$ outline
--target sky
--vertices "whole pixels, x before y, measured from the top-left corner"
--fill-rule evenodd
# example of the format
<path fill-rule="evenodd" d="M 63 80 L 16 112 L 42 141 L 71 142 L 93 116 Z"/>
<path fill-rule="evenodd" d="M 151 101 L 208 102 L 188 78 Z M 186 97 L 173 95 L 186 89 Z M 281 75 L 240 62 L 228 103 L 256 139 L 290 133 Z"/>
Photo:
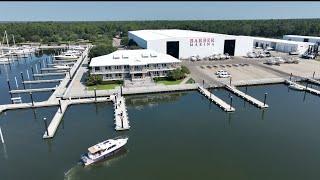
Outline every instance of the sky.
<path fill-rule="evenodd" d="M 183 2 L 179 1 L 173 2 L 165 1 L 161 2 L 135 1 L 137 2 L 127 1 L 118 2 L 84 1 L 79 2 L 71 1 L 67 1 L 63 2 L 59 1 L 44 2 L 25 2 L 21 1 L 11 2 L 10 1 L 4 2 L 0 2 L 0 21 L 107 21 L 130 20 L 228 20 L 232 19 L 236 20 L 241 19 L 280 19 L 303 18 L 320 18 L 320 2 L 315 2 L 311 1 L 307 2 L 278 2 L 272 1 L 258 2 L 240 1 L 228 2 L 213 2 L 205 1 L 201 2 L 197 1 L 189 1 Z"/>

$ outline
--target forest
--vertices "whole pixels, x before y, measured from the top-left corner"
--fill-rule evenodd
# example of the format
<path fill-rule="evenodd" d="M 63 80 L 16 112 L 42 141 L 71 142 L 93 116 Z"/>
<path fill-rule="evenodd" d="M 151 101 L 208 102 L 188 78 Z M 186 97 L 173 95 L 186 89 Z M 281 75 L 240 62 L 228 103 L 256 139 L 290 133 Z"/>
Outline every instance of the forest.
<path fill-rule="evenodd" d="M 291 34 L 317 36 L 320 36 L 320 19 L 273 19 L 269 20 L 201 20 L 179 21 L 122 21 L 88 22 L 0 22 L 0 33 L 3 33 L 6 29 L 11 43 L 13 43 L 12 39 L 12 35 L 14 35 L 16 43 L 25 42 L 37 42 L 46 43 L 55 42 L 59 43 L 74 42 L 80 39 L 88 40 L 96 44 L 106 44 L 110 45 L 114 36 L 119 35 L 125 39 L 128 31 L 132 30 L 147 29 L 170 29 L 174 28 L 179 29 L 193 30 L 219 33 L 237 35 L 245 35 L 267 37 L 281 38 L 285 34 Z"/>

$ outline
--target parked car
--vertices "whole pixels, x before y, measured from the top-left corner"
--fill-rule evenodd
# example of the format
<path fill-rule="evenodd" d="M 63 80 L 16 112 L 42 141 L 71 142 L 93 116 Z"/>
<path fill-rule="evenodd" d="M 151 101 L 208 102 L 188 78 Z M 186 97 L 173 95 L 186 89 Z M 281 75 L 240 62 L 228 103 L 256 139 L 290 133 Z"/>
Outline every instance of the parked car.
<path fill-rule="evenodd" d="M 271 53 L 268 51 L 264 51 L 264 53 L 266 56 L 267 57 L 271 57 Z"/>
<path fill-rule="evenodd" d="M 299 55 L 299 52 L 297 51 L 291 51 L 290 50 L 289 55 Z"/>
<path fill-rule="evenodd" d="M 267 47 L 266 50 L 268 51 L 270 51 L 275 50 L 271 47 Z"/>
<path fill-rule="evenodd" d="M 219 75 L 221 73 L 228 72 L 224 70 L 219 70 L 214 74 Z"/>
<path fill-rule="evenodd" d="M 218 77 L 221 78 L 228 78 L 232 76 L 227 72 L 222 72 L 218 74 Z"/>
<path fill-rule="evenodd" d="M 247 55 L 247 57 L 252 58 L 256 58 L 257 56 L 258 55 L 254 52 L 248 52 Z"/>
<path fill-rule="evenodd" d="M 220 55 L 220 59 L 224 60 L 225 58 L 226 60 L 226 55 L 222 54 Z"/>

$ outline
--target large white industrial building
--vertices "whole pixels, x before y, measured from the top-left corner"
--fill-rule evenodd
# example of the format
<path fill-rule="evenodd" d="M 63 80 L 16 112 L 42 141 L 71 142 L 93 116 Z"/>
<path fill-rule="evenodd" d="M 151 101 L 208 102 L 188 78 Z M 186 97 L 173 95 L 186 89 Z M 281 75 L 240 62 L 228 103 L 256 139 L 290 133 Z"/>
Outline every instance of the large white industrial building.
<path fill-rule="evenodd" d="M 213 55 L 214 54 L 223 54 L 227 53 L 232 56 L 245 56 L 248 52 L 252 50 L 253 46 L 253 39 L 247 36 L 240 36 L 221 34 L 211 33 L 187 30 L 169 29 L 164 30 L 146 30 L 128 31 L 128 38 L 134 41 L 141 47 L 147 49 L 151 49 L 161 53 L 168 54 L 180 59 L 186 59 L 192 56 L 198 56 L 201 58 Z"/>
<path fill-rule="evenodd" d="M 271 47 L 276 51 L 289 53 L 288 52 L 296 51 L 303 55 L 306 52 L 314 51 L 316 42 L 320 41 L 320 37 L 312 37 L 308 36 L 308 42 L 301 42 L 301 39 L 293 38 L 293 35 L 288 35 L 283 39 L 265 38 L 261 37 L 241 36 L 221 34 L 188 30 L 170 29 L 163 29 L 161 30 L 146 30 L 128 31 L 128 37 L 137 43 L 141 48 L 150 49 L 166 54 L 168 54 L 180 59 L 187 59 L 193 56 L 198 56 L 202 58 L 210 56 L 214 54 L 223 54 L 227 53 L 232 56 L 246 56 L 248 52 L 252 51 L 254 47 L 259 47 L 264 48 Z M 285 39 L 290 36 L 290 39 Z"/>

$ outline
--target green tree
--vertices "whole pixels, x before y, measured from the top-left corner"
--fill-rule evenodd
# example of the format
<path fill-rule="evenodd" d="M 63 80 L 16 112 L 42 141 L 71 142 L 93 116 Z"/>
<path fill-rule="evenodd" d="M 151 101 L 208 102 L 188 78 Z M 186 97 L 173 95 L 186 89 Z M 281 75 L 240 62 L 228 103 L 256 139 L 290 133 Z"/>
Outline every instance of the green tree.
<path fill-rule="evenodd" d="M 89 58 L 91 58 L 104 55 L 109 54 L 117 50 L 116 49 L 116 48 L 111 46 L 111 45 L 100 44 L 95 46 L 90 50 L 89 54 Z"/>
<path fill-rule="evenodd" d="M 97 85 L 102 83 L 102 76 L 100 75 L 94 75 L 90 74 L 87 78 L 86 81 L 86 85 L 89 86 Z"/>

